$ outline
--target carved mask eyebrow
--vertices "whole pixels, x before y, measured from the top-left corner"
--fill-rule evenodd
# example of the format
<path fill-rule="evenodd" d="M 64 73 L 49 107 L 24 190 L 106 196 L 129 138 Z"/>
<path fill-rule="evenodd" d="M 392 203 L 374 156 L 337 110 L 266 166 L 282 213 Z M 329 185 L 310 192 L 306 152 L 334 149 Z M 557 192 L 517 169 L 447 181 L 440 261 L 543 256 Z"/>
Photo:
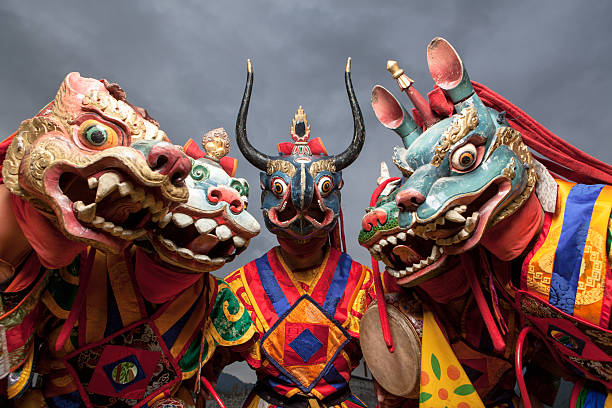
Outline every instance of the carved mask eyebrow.
<path fill-rule="evenodd" d="M 431 161 L 432 165 L 439 167 L 452 145 L 466 136 L 477 126 L 479 122 L 476 108 L 472 105 L 470 105 L 461 110 L 460 114 L 454 115 L 452 123 L 448 127 L 442 134 L 442 138 L 439 143 L 435 148 L 435 153 Z"/>
<path fill-rule="evenodd" d="M 270 175 L 277 171 L 287 174 L 291 179 L 295 175 L 297 170 L 290 162 L 283 160 L 271 160 L 267 162 L 266 170 L 266 174 Z"/>
<path fill-rule="evenodd" d="M 322 160 L 312 163 L 309 169 L 309 171 L 310 175 L 314 178 L 320 172 L 325 170 L 334 173 L 336 170 L 334 162 L 332 159 L 325 159 L 327 160 Z"/>

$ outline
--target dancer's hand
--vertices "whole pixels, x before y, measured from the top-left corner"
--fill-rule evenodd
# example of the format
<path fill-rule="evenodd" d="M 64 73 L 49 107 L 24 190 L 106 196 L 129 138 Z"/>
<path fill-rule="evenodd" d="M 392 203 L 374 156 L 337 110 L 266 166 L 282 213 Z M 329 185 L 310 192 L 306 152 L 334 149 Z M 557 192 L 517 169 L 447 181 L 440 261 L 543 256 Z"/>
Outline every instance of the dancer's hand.
<path fill-rule="evenodd" d="M 378 405 L 378 408 L 391 408 L 410 407 L 412 400 L 392 394 L 388 392 L 374 380 L 374 386 L 376 393 Z"/>

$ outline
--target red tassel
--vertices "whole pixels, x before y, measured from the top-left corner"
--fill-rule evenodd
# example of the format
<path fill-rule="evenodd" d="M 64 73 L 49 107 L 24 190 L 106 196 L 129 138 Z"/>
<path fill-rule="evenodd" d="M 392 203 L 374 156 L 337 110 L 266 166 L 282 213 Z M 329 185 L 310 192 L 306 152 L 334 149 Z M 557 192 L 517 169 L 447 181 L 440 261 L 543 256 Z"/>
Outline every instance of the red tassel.
<path fill-rule="evenodd" d="M 378 261 L 372 257 L 372 269 L 374 276 L 374 281 L 379 314 L 384 341 L 390 353 L 394 353 L 394 344 L 391 331 L 388 320 L 388 316 L 384 296 L 381 278 L 381 276 L 378 265 Z"/>
<path fill-rule="evenodd" d="M 379 314 L 384 340 L 390 353 L 394 352 L 394 344 L 388 320 L 388 316 L 384 296 L 381 278 L 381 276 L 378 265 L 378 261 L 372 258 L 372 269 L 374 276 L 374 281 Z M 381 193 L 388 184 L 400 179 L 397 177 L 387 179 L 380 183 L 374 191 L 371 197 L 370 204 L 371 207 L 375 206 L 377 200 Z"/>
<path fill-rule="evenodd" d="M 506 345 L 500 332 L 492 315 L 481 288 L 476 275 L 474 266 L 469 254 L 464 253 L 460 255 L 462 264 L 466 277 L 474 295 L 478 307 L 493 343 L 493 345 L 495 352 L 500 354 L 505 350 Z"/>

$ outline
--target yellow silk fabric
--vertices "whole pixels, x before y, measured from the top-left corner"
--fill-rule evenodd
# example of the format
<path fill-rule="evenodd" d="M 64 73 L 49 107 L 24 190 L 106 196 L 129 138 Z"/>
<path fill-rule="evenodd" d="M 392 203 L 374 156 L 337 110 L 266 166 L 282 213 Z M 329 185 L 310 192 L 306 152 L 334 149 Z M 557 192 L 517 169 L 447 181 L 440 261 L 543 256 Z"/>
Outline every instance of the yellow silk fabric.
<path fill-rule="evenodd" d="M 419 407 L 424 408 L 428 407 L 485 408 L 483 403 L 456 357 L 453 351 L 439 327 L 431 311 L 424 309 L 423 318 L 423 330 L 421 364 L 421 382 L 419 398 Z"/>

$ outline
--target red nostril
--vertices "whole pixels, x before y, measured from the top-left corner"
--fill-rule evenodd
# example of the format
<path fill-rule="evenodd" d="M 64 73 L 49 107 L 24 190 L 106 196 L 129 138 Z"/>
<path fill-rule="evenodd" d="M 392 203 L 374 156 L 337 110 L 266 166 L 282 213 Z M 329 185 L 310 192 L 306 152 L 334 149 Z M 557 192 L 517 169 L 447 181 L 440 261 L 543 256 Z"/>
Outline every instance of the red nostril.
<path fill-rule="evenodd" d="M 417 190 L 411 188 L 399 192 L 396 197 L 396 202 L 401 212 L 402 211 L 415 211 L 425 200 L 425 196 Z"/>
<path fill-rule="evenodd" d="M 226 202 L 233 213 L 238 214 L 244 210 L 244 205 L 238 193 L 234 189 L 224 186 L 216 186 L 208 189 L 207 194 L 208 199 L 211 203 L 215 204 L 221 201 Z"/>
<path fill-rule="evenodd" d="M 387 219 L 387 214 L 384 210 L 378 209 L 373 209 L 365 215 L 362 220 L 362 229 L 365 231 L 370 231 L 379 224 L 382 225 L 386 223 Z"/>
<path fill-rule="evenodd" d="M 230 210 L 235 213 L 239 213 L 243 210 L 243 206 L 242 201 L 237 199 L 238 200 L 232 200 L 232 202 L 230 204 Z"/>
<path fill-rule="evenodd" d="M 219 191 L 220 190 L 214 189 L 210 192 L 209 197 L 210 195 L 210 201 L 214 203 L 218 203 L 221 198 L 221 192 Z"/>
<path fill-rule="evenodd" d="M 167 175 L 173 185 L 180 186 L 183 182 L 189 173 L 191 168 L 191 162 L 184 153 L 184 152 L 177 147 L 167 142 L 162 142 L 153 146 L 148 155 L 147 160 L 151 169 L 163 175 Z"/>

